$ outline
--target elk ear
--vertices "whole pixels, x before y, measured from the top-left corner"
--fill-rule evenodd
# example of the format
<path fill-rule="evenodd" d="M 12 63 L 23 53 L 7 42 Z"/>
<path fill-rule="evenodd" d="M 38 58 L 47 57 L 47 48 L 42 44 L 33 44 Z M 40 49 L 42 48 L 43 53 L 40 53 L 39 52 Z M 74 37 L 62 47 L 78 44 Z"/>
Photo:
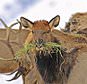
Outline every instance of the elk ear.
<path fill-rule="evenodd" d="M 54 28 L 52 27 L 57 27 L 60 21 L 60 16 L 58 15 L 56 16 L 52 19 L 49 21 L 49 25 L 52 30 Z"/>
<path fill-rule="evenodd" d="M 28 28 L 32 28 L 33 24 L 34 23 L 29 20 L 23 17 L 21 17 L 20 20 L 23 27 Z"/>

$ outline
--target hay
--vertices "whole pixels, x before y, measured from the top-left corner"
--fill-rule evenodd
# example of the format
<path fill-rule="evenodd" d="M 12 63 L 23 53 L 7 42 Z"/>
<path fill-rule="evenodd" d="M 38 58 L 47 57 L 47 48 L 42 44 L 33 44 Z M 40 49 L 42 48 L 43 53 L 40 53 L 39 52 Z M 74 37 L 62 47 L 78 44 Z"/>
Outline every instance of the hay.
<path fill-rule="evenodd" d="M 36 45 L 29 43 L 31 44 L 25 44 L 23 48 L 22 48 L 18 51 L 16 52 L 15 56 L 18 57 L 19 57 L 26 54 L 27 52 L 36 47 L 34 46 Z"/>
<path fill-rule="evenodd" d="M 47 48 L 56 48 L 61 47 L 61 44 L 56 43 L 52 42 L 49 42 L 45 44 L 44 47 Z"/>
<path fill-rule="evenodd" d="M 26 54 L 26 53 L 31 51 L 31 50 L 36 48 L 36 45 L 32 43 L 28 44 L 25 44 L 24 47 L 19 50 L 15 55 L 17 58 L 21 57 L 21 56 Z M 56 49 L 56 53 L 60 50 L 57 48 L 61 48 L 61 44 L 51 42 L 47 42 L 49 43 L 46 43 L 43 45 L 44 51 L 47 50 L 49 51 L 50 49 L 55 48 Z"/>

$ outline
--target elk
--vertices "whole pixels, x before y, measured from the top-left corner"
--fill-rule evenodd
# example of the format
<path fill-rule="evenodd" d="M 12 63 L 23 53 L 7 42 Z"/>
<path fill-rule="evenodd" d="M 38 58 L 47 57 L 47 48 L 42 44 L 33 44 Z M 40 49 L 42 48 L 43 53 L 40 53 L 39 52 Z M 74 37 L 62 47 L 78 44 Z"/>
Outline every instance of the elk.
<path fill-rule="evenodd" d="M 24 41 L 23 39 L 23 44 L 27 45 L 25 44 L 29 43 L 27 44 L 32 43 L 34 43 L 36 46 L 36 50 L 38 51 L 42 51 L 43 49 L 43 47 L 46 43 L 51 42 L 57 43 L 61 43 L 62 47 L 67 49 L 66 53 L 64 54 L 68 55 L 69 58 L 72 54 L 73 53 L 74 53 L 73 56 L 74 57 L 80 56 L 78 55 L 79 51 L 77 50 L 82 50 L 83 52 L 83 48 L 87 48 L 87 39 L 83 36 L 74 35 L 68 34 L 64 32 L 54 29 L 54 27 L 57 27 L 59 23 L 60 19 L 60 17 L 58 14 L 57 16 L 50 20 L 49 22 L 45 20 L 42 20 L 33 22 L 23 17 L 20 18 L 20 22 L 22 26 L 23 27 L 28 29 L 27 31 L 29 30 L 29 32 L 28 32 L 24 31 L 25 36 L 23 37 Z M 43 79 L 46 77 L 46 74 L 44 78 L 43 77 L 43 72 L 45 73 L 42 69 L 42 72 L 40 68 L 40 70 L 37 69 L 36 72 L 35 71 L 34 69 L 34 71 L 30 72 L 30 71 L 27 73 L 28 74 L 24 73 L 22 74 L 23 76 L 24 84 L 28 84 L 31 82 L 28 80 L 30 75 L 31 78 L 31 75 L 30 74 L 36 74 L 35 76 L 33 77 L 37 77 L 36 78 L 34 83 L 38 83 L 38 81 L 41 81 L 40 84 L 44 84 L 47 82 L 49 83 L 66 84 L 66 79 L 64 76 L 64 81 L 60 82 L 59 79 L 60 81 L 60 77 L 58 80 L 57 77 L 55 75 L 55 61 L 52 61 L 50 62 L 53 62 L 54 68 L 53 66 L 54 70 L 53 68 L 54 71 L 51 76 L 54 78 L 50 78 L 48 73 L 48 78 L 49 76 L 48 80 Z M 26 59 L 24 56 L 22 59 L 25 67 L 27 66 L 27 69 L 30 70 L 29 68 L 30 68 L 30 63 L 29 66 L 26 65 Z M 36 64 L 35 60 L 33 58 L 34 63 L 33 61 L 33 66 L 34 64 L 36 70 L 37 67 Z M 43 58 L 42 60 L 40 60 L 42 63 L 43 59 L 44 59 L 43 56 L 43 54 L 41 54 L 42 59 Z M 38 63 L 37 64 L 39 65 L 38 69 L 40 67 L 42 67 L 38 64 L 39 63 L 41 63 L 38 61 L 37 61 Z M 7 70 L 7 72 L 11 72 L 13 70 Z M 39 56 L 37 55 L 39 54 L 35 53 L 37 57 Z M 65 68 L 65 70 L 67 70 L 71 68 L 66 69 L 66 65 Z M 50 61 L 49 59 L 47 58 L 45 59 L 48 59 L 47 62 L 48 60 Z M 44 61 L 47 63 L 46 60 Z M 23 34 L 22 32 L 21 36 Z M 54 57 L 56 56 L 54 55 L 53 55 Z M 6 65 L 5 68 L 7 68 Z M 22 69 L 24 69 L 23 66 Z M 1 71 L 3 72 L 4 71 L 0 70 Z M 15 66 L 14 69 L 15 71 Z M 6 72 L 5 70 L 4 73 Z M 37 58 L 39 59 L 41 58 Z M 51 65 L 50 67 L 52 67 Z M 57 68 L 59 68 L 58 66 Z M 24 74 L 25 74 L 26 74 L 25 76 Z M 73 48 L 75 49 L 72 49 Z M 67 54 L 68 53 L 70 54 Z M 37 74 L 36 73 L 37 73 L 39 74 Z M 45 80 L 45 83 L 44 82 Z"/>
<path fill-rule="evenodd" d="M 70 17 L 69 22 L 66 23 L 65 30 L 66 32 L 75 33 L 86 35 L 87 35 L 87 29 L 86 25 L 87 21 L 86 22 L 87 17 L 87 13 L 86 12 L 84 13 L 79 13 L 73 14 L 71 18 Z"/>
<path fill-rule="evenodd" d="M 50 42 L 61 43 L 63 47 L 68 49 L 69 50 L 72 48 L 76 48 L 81 49 L 82 47 L 86 47 L 87 45 L 87 39 L 85 37 L 81 36 L 77 36 L 68 34 L 64 32 L 62 32 L 58 30 L 54 29 L 54 27 L 57 27 L 59 23 L 60 19 L 60 17 L 58 14 L 57 16 L 50 20 L 49 22 L 45 20 L 42 20 L 33 22 L 23 17 L 20 18 L 21 23 L 23 27 L 29 29 L 30 32 L 31 30 L 31 33 L 29 33 L 27 39 L 25 40 L 25 44 L 29 43 L 34 42 L 36 46 L 36 49 L 40 51 L 41 50 L 43 50 L 43 47 L 45 43 Z M 59 81 L 55 82 L 54 83 L 59 83 L 57 82 Z M 52 84 L 53 82 L 53 81 L 51 82 Z"/>
<path fill-rule="evenodd" d="M 33 41 L 37 44 L 38 44 L 37 47 L 41 47 L 44 43 L 45 42 L 57 42 L 58 43 L 59 42 L 63 44 L 61 45 L 65 45 L 62 47 L 72 48 L 72 45 L 74 48 L 74 46 L 82 44 L 87 44 L 87 38 L 85 38 L 85 37 L 80 35 L 80 37 L 77 33 L 76 35 L 72 34 L 73 35 L 69 34 L 68 34 L 64 32 L 60 31 L 56 29 L 53 29 L 58 26 L 60 20 L 60 16 L 59 15 L 55 17 L 49 21 L 49 22 L 44 20 L 40 21 L 37 21 L 33 22 L 23 17 L 20 18 L 21 23 L 23 27 L 29 29 L 29 31 L 31 31 L 28 35 L 25 41 L 25 44 Z M 69 44 L 71 45 L 68 45 Z"/>

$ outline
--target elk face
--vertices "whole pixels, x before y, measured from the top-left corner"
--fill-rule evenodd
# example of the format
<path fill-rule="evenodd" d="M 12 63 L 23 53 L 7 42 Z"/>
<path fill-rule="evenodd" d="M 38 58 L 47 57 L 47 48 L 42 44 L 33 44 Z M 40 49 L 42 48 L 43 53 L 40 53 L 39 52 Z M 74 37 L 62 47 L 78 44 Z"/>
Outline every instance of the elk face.
<path fill-rule="evenodd" d="M 52 19 L 48 22 L 49 21 L 44 20 L 40 21 L 42 20 L 38 21 L 32 22 L 29 20 L 23 17 L 20 18 L 21 22 L 23 27 L 27 28 L 31 31 L 33 39 L 32 37 L 33 40 L 31 41 L 34 42 L 37 48 L 39 48 L 43 47 L 43 45 L 47 42 L 51 42 L 52 36 L 51 38 L 51 33 L 54 27 L 58 26 L 60 20 L 60 16 L 58 15 Z"/>

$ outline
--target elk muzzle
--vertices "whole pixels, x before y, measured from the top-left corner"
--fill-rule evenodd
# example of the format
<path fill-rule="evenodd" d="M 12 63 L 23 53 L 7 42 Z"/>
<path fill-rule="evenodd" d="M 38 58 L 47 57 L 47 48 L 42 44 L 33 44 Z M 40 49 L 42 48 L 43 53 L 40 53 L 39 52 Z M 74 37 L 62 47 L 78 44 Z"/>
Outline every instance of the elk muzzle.
<path fill-rule="evenodd" d="M 43 39 L 39 39 L 35 41 L 36 49 L 37 50 L 43 50 L 43 48 L 45 41 L 44 43 Z"/>

